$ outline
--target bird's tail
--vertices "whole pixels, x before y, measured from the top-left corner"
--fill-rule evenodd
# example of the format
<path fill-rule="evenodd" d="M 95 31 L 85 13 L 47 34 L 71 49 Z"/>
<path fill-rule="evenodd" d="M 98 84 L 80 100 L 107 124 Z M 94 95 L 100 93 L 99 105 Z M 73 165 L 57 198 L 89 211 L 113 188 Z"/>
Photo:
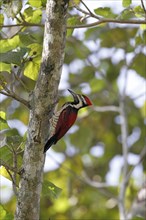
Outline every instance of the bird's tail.
<path fill-rule="evenodd" d="M 56 138 L 54 134 L 46 143 L 44 147 L 44 153 L 54 144 L 56 143 Z"/>

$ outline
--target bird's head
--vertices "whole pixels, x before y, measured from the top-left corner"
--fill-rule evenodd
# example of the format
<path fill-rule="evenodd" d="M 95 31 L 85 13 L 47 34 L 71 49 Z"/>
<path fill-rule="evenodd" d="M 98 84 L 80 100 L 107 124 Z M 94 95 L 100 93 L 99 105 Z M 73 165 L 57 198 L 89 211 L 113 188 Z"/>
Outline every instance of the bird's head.
<path fill-rule="evenodd" d="M 92 103 L 90 99 L 86 96 L 81 94 L 77 94 L 71 90 L 69 89 L 67 90 L 70 92 L 74 99 L 74 102 L 71 104 L 73 104 L 75 108 L 79 109 L 84 107 L 92 105 Z"/>

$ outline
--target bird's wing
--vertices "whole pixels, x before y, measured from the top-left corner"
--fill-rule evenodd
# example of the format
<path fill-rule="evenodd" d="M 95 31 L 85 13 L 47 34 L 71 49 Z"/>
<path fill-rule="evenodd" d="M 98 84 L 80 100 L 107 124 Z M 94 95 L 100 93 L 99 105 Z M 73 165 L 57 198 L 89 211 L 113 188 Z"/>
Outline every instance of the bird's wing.
<path fill-rule="evenodd" d="M 76 109 L 71 108 L 73 107 L 69 107 L 65 109 L 61 112 L 61 113 L 58 119 L 55 131 L 56 134 L 58 134 L 58 141 L 61 137 L 65 136 L 64 135 L 74 123 L 77 117 L 77 113 Z"/>

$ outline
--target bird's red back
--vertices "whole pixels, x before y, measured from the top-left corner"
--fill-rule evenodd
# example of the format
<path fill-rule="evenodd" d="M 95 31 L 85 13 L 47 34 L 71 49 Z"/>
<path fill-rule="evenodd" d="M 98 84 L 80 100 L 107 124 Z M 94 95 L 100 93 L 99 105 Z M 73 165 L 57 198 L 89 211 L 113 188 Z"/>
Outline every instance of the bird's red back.
<path fill-rule="evenodd" d="M 68 106 L 68 107 L 64 109 L 61 113 L 59 117 L 59 120 L 58 120 L 55 132 L 57 139 L 57 141 L 56 142 L 65 135 L 65 134 L 70 128 L 74 123 L 76 121 L 77 115 L 78 110 L 74 108 L 73 108 L 70 106 Z"/>

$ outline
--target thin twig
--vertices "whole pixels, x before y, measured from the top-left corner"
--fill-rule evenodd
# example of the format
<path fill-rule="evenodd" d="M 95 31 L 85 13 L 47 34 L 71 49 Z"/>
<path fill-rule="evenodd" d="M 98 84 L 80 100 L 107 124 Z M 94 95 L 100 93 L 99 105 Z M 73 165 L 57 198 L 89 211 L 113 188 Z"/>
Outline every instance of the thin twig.
<path fill-rule="evenodd" d="M 25 19 L 23 14 L 20 12 L 19 13 L 19 14 L 21 18 L 24 23 L 27 23 Z"/>
<path fill-rule="evenodd" d="M 13 167 L 9 165 L 1 159 L 0 160 L 0 165 L 4 166 L 4 167 L 12 172 L 14 172 L 18 174 L 19 174 L 18 170 Z"/>
<path fill-rule="evenodd" d="M 30 108 L 29 102 L 24 99 L 20 98 L 20 97 L 13 93 L 12 95 L 12 93 L 8 93 L 3 91 L 0 91 L 0 93 L 6 96 L 13 98 L 17 101 L 18 101 L 23 104 L 28 108 Z"/>
<path fill-rule="evenodd" d="M 125 24 L 130 24 L 134 25 L 138 24 L 136 25 L 141 24 L 146 24 L 146 21 L 142 20 L 118 20 L 114 19 L 116 20 L 112 19 L 100 19 L 100 21 L 95 22 L 87 24 L 77 25 L 71 25 L 67 26 L 68 29 L 81 28 L 86 28 L 98 26 L 98 25 L 106 23 L 110 23 Z"/>
<path fill-rule="evenodd" d="M 27 92 L 31 92 L 30 91 L 26 86 L 22 80 L 19 76 L 21 72 L 23 67 L 24 67 L 24 65 L 23 63 L 19 69 L 18 70 L 16 74 L 15 71 L 12 71 L 13 74 L 15 78 L 22 86 Z"/>
<path fill-rule="evenodd" d="M 83 28 L 94 27 L 101 24 L 106 23 L 110 23 L 125 24 L 130 24 L 135 25 L 142 24 L 146 24 L 146 21 L 144 20 L 134 20 L 136 19 L 130 20 L 125 20 L 109 19 L 100 19 L 100 21 L 95 22 L 87 24 L 77 25 L 68 25 L 67 28 L 68 29 Z M 44 24 L 30 23 L 27 22 L 19 24 L 4 25 L 0 25 L 0 28 L 5 28 L 16 27 L 20 26 L 27 27 L 44 27 Z"/>
<path fill-rule="evenodd" d="M 143 0 L 141 0 L 141 4 L 145 14 L 145 20 L 146 18 L 146 10 Z"/>
<path fill-rule="evenodd" d="M 116 106 L 106 106 L 100 107 L 102 106 L 98 107 L 100 106 L 96 107 L 98 106 L 94 107 L 93 106 L 94 111 L 101 112 L 105 112 L 109 111 L 116 112 L 120 112 L 120 108 Z"/>
<path fill-rule="evenodd" d="M 91 184 L 91 179 L 90 181 L 88 180 L 87 182 L 87 174 L 85 179 L 85 174 L 84 172 L 83 177 L 78 175 L 72 170 L 63 164 L 61 163 L 57 160 L 56 159 L 56 158 L 51 155 L 49 155 L 55 162 L 58 165 L 63 169 L 72 174 L 77 179 L 83 183 L 89 186 L 93 187 L 97 189 L 100 189 L 99 192 L 109 198 L 111 198 L 111 197 L 117 200 L 117 199 L 111 192 L 104 188 L 106 188 L 109 186 L 105 183 L 101 183 Z M 112 186 L 111 184 L 110 187 Z"/>
<path fill-rule="evenodd" d="M 22 23 L 16 24 L 4 25 L 0 25 L 0 28 L 4 28 L 17 27 L 21 26 L 26 27 L 36 27 L 34 26 L 39 27 L 44 27 L 44 24 L 33 23 L 23 22 Z"/>
<path fill-rule="evenodd" d="M 0 165 L 2 165 L 6 170 L 10 177 L 12 181 L 13 190 L 16 196 L 17 196 L 17 186 L 18 188 L 16 181 L 16 177 L 15 179 L 16 174 L 19 174 L 16 168 L 14 167 L 12 167 L 8 165 L 2 160 L 0 158 Z M 12 171 L 13 174 L 11 174 Z"/>
<path fill-rule="evenodd" d="M 16 170 L 18 170 L 17 156 L 17 153 L 14 148 L 12 144 L 11 148 L 12 146 L 13 156 L 13 165 Z M 14 181 L 13 185 L 13 189 L 15 193 L 16 197 L 18 195 L 17 188 L 16 189 L 17 180 L 17 176 L 15 171 L 12 176 L 13 176 Z"/>
<path fill-rule="evenodd" d="M 17 190 L 17 186 L 18 187 L 13 176 L 10 171 L 6 169 L 9 175 L 12 180 L 12 184 L 14 193 L 16 196 L 16 198 L 18 194 Z"/>
<path fill-rule="evenodd" d="M 145 92 L 142 93 L 134 97 L 132 97 L 132 100 L 135 100 L 140 98 L 146 95 Z"/>
<path fill-rule="evenodd" d="M 5 91 L 2 91 L 1 89 L 0 93 L 9 97 L 11 97 L 23 104 L 29 108 L 30 108 L 30 106 L 29 102 L 15 94 L 13 91 L 9 90 L 5 84 L 1 79 L 0 82 L 0 83 Z"/>
<path fill-rule="evenodd" d="M 119 200 L 119 206 L 120 216 L 120 220 L 126 220 L 126 216 L 125 201 L 126 188 L 128 183 L 126 180 L 126 178 L 128 171 L 128 145 L 127 141 L 128 137 L 128 131 L 127 126 L 128 128 L 127 122 L 127 118 L 125 106 L 125 101 L 126 93 L 127 83 L 128 73 L 126 68 L 125 74 L 125 78 L 124 87 L 122 92 L 123 93 L 119 95 L 120 114 L 121 118 L 121 139 L 122 143 L 123 161 L 122 178 L 121 185 L 120 183 Z"/>
<path fill-rule="evenodd" d="M 83 9 L 82 9 L 77 5 L 73 6 L 79 11 L 85 15 L 89 15 L 87 16 L 91 17 L 89 13 L 90 12 L 88 12 Z"/>
<path fill-rule="evenodd" d="M 127 136 L 128 138 L 127 129 L 127 120 L 125 108 L 125 104 L 124 97 L 121 97 L 120 100 L 120 107 L 121 125 L 121 135 L 122 141 L 123 157 L 124 165 L 123 163 L 122 181 L 120 185 L 119 200 L 120 219 L 121 220 L 125 220 L 126 218 L 125 205 L 125 197 L 126 189 L 127 181 L 126 183 L 125 179 L 127 175 L 128 169 L 128 161 L 127 159 L 128 153 Z"/>
<path fill-rule="evenodd" d="M 90 16 L 96 18 L 96 19 L 100 19 L 100 17 L 94 14 L 82 0 L 81 1 L 81 2 L 87 10 L 88 11 Z"/>
<path fill-rule="evenodd" d="M 16 15 L 15 18 L 20 24 L 21 22 L 21 21 Z"/>
<path fill-rule="evenodd" d="M 113 186 L 112 185 L 102 182 L 100 182 L 94 181 L 90 179 L 85 171 L 84 170 L 82 176 L 85 182 L 89 185 L 95 188 L 105 188 Z"/>
<path fill-rule="evenodd" d="M 131 168 L 125 179 L 126 182 L 128 182 L 130 178 L 132 173 L 136 166 L 137 166 L 145 159 L 146 153 L 146 147 L 144 147 L 141 152 L 140 155 L 139 161 Z"/>
<path fill-rule="evenodd" d="M 91 180 L 88 176 L 84 170 L 83 173 L 84 174 L 82 174 L 84 182 L 88 185 L 97 189 L 100 189 L 101 193 L 107 197 L 112 198 L 114 198 L 118 203 L 118 198 L 115 196 L 109 191 L 104 188 L 110 187 L 114 187 L 111 185 L 103 182 L 99 182 Z"/>

